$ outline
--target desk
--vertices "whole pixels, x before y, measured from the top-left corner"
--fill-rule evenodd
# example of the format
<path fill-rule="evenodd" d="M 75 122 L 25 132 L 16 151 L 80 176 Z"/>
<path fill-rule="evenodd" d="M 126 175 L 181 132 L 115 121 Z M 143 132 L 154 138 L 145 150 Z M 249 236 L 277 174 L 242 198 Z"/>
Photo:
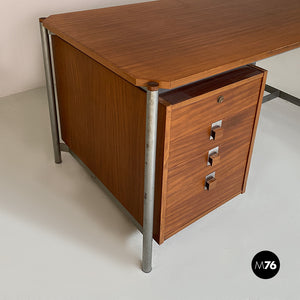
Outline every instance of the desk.
<path fill-rule="evenodd" d="M 143 271 L 150 272 L 152 263 L 153 218 L 159 215 L 157 223 L 154 218 L 154 229 L 159 222 L 159 243 L 164 240 L 163 235 L 168 236 L 195 220 L 195 215 L 172 231 L 164 222 L 163 216 L 169 211 L 171 216 L 175 214 L 170 207 L 183 204 L 181 202 L 164 206 L 162 200 L 154 207 L 158 192 L 163 200 L 169 188 L 164 189 L 164 184 L 171 176 L 167 171 L 172 156 L 179 159 L 182 147 L 188 147 L 188 151 L 195 148 L 181 132 L 190 132 L 193 141 L 206 137 L 199 147 L 212 140 L 211 145 L 218 146 L 213 142 L 222 130 L 231 134 L 221 140 L 220 149 L 221 159 L 228 164 L 219 172 L 226 178 L 225 170 L 236 170 L 234 182 L 239 182 L 239 193 L 245 191 L 246 182 L 266 77 L 266 72 L 250 64 L 262 59 L 300 47 L 300 0 L 273 0 L 263 1 L 234 0 L 230 1 L 216 0 L 163 0 L 158 1 L 55 15 L 40 19 L 40 24 L 44 58 L 55 159 L 56 164 L 61 162 L 61 151 L 69 150 L 80 158 L 115 195 L 143 227 Z M 208 191 L 216 185 L 216 168 L 214 172 L 203 171 L 199 186 Z M 219 161 L 218 149 L 211 152 L 203 148 L 205 155 L 203 170 Z M 271 94 L 264 100 L 268 100 L 279 95 L 298 104 L 298 99 L 278 90 L 267 87 Z M 193 122 L 196 110 L 204 121 L 206 116 L 210 116 L 199 128 L 203 135 L 193 136 L 197 123 Z M 61 122 L 61 134 L 65 144 L 60 143 L 60 135 L 58 127 L 57 102 L 59 107 Z M 170 132 L 178 132 L 177 140 L 185 141 L 175 147 Z M 174 104 L 182 109 L 177 117 L 169 112 Z M 181 169 L 181 179 L 173 182 L 175 186 L 190 176 Z M 218 205 L 237 195 L 237 191 L 233 189 Z M 236 166 L 230 154 L 243 153 Z M 234 136 L 240 143 L 236 149 L 230 141 Z M 133 177 L 136 181 L 136 187 L 128 188 Z M 241 126 L 241 132 L 232 134 L 237 126 Z M 190 210 L 195 210 L 200 206 L 191 204 Z M 186 104 L 193 104 L 195 109 L 189 110 Z M 140 199 L 129 198 L 133 195 L 141 195 Z M 180 168 L 177 160 L 172 169 Z M 216 207 L 205 207 L 205 213 Z M 180 218 L 168 222 L 174 225 Z M 145 152 L 141 147 L 141 140 L 145 145 Z M 182 215 L 187 215 L 186 210 L 181 210 Z M 184 129 L 184 123 L 190 125 Z M 139 181 L 144 176 L 144 183 Z M 145 167 L 140 168 L 141 161 Z M 197 218 L 204 214 L 199 212 Z"/>

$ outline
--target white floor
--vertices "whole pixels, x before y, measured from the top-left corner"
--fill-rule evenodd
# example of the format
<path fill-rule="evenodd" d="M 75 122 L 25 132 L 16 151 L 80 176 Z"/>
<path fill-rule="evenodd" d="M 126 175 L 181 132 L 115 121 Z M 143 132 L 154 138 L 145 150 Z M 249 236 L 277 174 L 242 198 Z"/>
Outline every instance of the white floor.
<path fill-rule="evenodd" d="M 237 197 L 168 240 L 161 247 L 154 243 L 154 266 L 152 274 L 144 274 L 140 269 L 140 260 L 142 236 L 132 224 L 120 211 L 105 192 L 98 187 L 81 166 L 67 153 L 63 153 L 63 162 L 60 166 L 53 163 L 52 150 L 45 89 L 37 89 L 0 99 L 0 299 L 173 299 L 219 299 L 223 300 L 300 299 L 300 108 L 282 100 L 277 99 L 263 105 L 246 193 Z M 281 262 L 281 268 L 277 276 L 269 280 L 258 279 L 252 272 L 250 264 L 254 254 L 266 249 L 276 252 Z"/>

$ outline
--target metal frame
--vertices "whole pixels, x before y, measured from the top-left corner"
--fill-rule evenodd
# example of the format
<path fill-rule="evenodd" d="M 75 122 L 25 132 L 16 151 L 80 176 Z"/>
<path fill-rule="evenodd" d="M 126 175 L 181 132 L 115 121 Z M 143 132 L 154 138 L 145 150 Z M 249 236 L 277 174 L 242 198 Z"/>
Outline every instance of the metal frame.
<path fill-rule="evenodd" d="M 300 106 L 300 99 L 287 93 L 283 91 L 273 87 L 269 85 L 266 85 L 264 90 L 270 94 L 263 97 L 263 103 L 267 102 L 274 99 L 275 98 L 279 97 L 280 98 L 298 106 Z"/>
<path fill-rule="evenodd" d="M 155 182 L 155 173 L 156 151 L 157 129 L 158 101 L 159 95 L 158 88 L 158 84 L 154 83 L 149 83 L 147 93 L 146 125 L 145 152 L 144 187 L 144 200 L 143 223 L 143 244 L 142 265 L 142 269 L 146 274 L 152 271 L 152 262 L 153 220 L 154 204 Z"/>
<path fill-rule="evenodd" d="M 149 82 L 147 89 L 146 127 L 145 152 L 144 192 L 144 203 L 143 228 L 131 217 L 134 223 L 143 233 L 142 269 L 146 274 L 152 271 L 152 253 L 153 231 L 154 198 L 155 186 L 156 143 L 157 137 L 157 128 L 158 106 L 159 93 L 158 84 L 154 82 Z M 42 22 L 40 22 L 40 27 L 45 71 L 49 109 L 53 146 L 55 163 L 62 163 L 61 151 L 70 152 L 73 157 L 83 165 L 103 188 L 103 184 L 96 177 L 67 146 L 66 144 L 60 142 L 57 105 L 57 94 L 56 90 L 54 66 L 52 47 L 52 33 L 43 26 Z M 263 103 L 279 97 L 296 105 L 300 106 L 300 99 L 293 96 L 273 87 L 266 85 L 265 90 L 271 94 L 263 97 Z M 122 205 L 118 204 L 126 215 L 130 215 Z"/>
<path fill-rule="evenodd" d="M 269 94 L 264 96 L 263 99 L 262 103 L 264 103 L 274 99 L 278 97 L 289 102 L 298 106 L 300 106 L 300 99 L 283 91 L 271 86 L 266 84 L 265 87 L 265 91 L 269 93 Z M 256 61 L 251 64 L 256 65 Z"/>
<path fill-rule="evenodd" d="M 154 203 L 155 181 L 156 144 L 157 128 L 158 102 L 158 97 L 159 93 L 158 88 L 158 84 L 154 82 L 148 83 L 147 98 L 146 123 L 145 156 L 144 189 L 144 204 L 143 227 L 142 229 L 143 235 L 142 270 L 147 273 L 152 270 L 152 261 L 153 221 Z M 40 26 L 42 46 L 47 90 L 51 129 L 55 162 L 56 163 L 62 163 L 61 152 L 62 151 L 70 152 L 78 161 L 80 161 L 70 150 L 66 144 L 60 143 L 60 139 L 58 121 L 57 100 L 57 96 L 55 80 L 54 63 L 53 57 L 51 32 L 45 28 L 40 21 Z"/>
<path fill-rule="evenodd" d="M 45 28 L 40 21 L 40 27 L 42 47 L 43 53 L 44 65 L 46 81 L 48 100 L 49 111 L 51 128 L 52 137 L 55 163 L 59 164 L 62 162 L 61 155 L 61 150 L 60 143 L 58 122 L 56 102 L 56 96 L 54 68 L 53 62 L 52 43 L 51 35 L 50 31 Z"/>
<path fill-rule="evenodd" d="M 84 169 L 91 177 L 100 188 L 101 190 L 105 192 L 108 197 L 113 201 L 120 210 L 138 229 L 141 233 L 143 233 L 143 229 L 139 222 L 132 216 L 129 212 L 118 200 L 107 188 L 97 177 L 75 153 L 71 150 L 64 144 L 60 144 L 66 146 L 65 150 L 60 150 L 62 151 L 69 152 L 72 156 Z"/>

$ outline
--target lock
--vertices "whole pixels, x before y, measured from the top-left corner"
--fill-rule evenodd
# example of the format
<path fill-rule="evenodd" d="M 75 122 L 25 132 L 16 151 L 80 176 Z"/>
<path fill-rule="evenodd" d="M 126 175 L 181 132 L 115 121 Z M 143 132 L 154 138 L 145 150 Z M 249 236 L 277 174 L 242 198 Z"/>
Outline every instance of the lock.
<path fill-rule="evenodd" d="M 222 96 L 219 96 L 217 101 L 218 103 L 222 103 L 224 100 L 224 96 L 220 95 Z"/>

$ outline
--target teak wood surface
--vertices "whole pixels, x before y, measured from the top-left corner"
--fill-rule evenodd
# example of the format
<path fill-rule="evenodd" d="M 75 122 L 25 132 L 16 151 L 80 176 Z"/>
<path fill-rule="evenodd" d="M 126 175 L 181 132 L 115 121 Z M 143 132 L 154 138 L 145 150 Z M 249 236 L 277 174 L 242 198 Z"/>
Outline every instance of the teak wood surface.
<path fill-rule="evenodd" d="M 218 206 L 231 199 L 242 192 L 243 184 L 246 179 L 246 168 L 249 155 L 250 143 L 255 132 L 254 123 L 257 117 L 256 113 L 259 103 L 261 87 L 263 89 L 263 73 L 254 76 L 223 87 L 205 94 L 201 98 L 201 94 L 194 98 L 172 106 L 171 116 L 170 141 L 168 161 L 168 180 L 166 184 L 167 196 L 165 203 L 166 207 L 164 231 L 164 239 L 168 238 L 180 230 L 209 212 Z M 222 119 L 223 137 L 216 140 L 210 140 L 211 124 Z M 219 145 L 220 162 L 214 166 L 207 165 L 208 157 L 208 151 Z M 214 190 L 205 191 L 205 177 L 214 171 L 216 180 Z M 224 102 L 218 104 L 217 100 L 220 95 L 224 96 Z M 211 88 L 215 81 L 211 80 Z M 231 74 L 226 74 L 231 79 Z M 172 91 L 173 96 L 176 91 Z M 199 87 L 203 86 L 200 82 Z M 163 94 L 161 97 L 165 99 Z"/>
<path fill-rule="evenodd" d="M 266 72 L 254 66 L 246 66 L 238 69 L 173 90 L 161 93 L 159 98 L 154 222 L 154 239 L 160 243 L 205 214 L 242 192 L 245 185 L 261 100 Z M 142 225 L 143 214 L 144 160 L 146 105 L 146 92 L 135 86 L 72 46 L 56 36 L 52 36 L 56 80 L 62 137 L 64 141 L 70 148 L 92 171 L 132 215 Z M 222 119 L 223 136 L 215 140 L 210 140 L 211 124 Z M 214 166 L 207 165 L 208 151 L 219 145 L 220 162 Z M 215 188 L 209 191 L 205 190 L 205 176 L 214 171 L 216 172 Z M 219 96 L 225 97 L 222 103 L 216 102 Z"/>
<path fill-rule="evenodd" d="M 62 138 L 69 147 L 112 193 L 139 223 L 143 225 L 144 162 L 146 113 L 146 92 L 134 86 L 56 36 L 52 36 L 55 70 Z M 164 103 L 159 104 L 157 146 L 156 180 L 154 224 L 154 238 L 159 241 L 161 204 L 160 199 L 162 184 L 163 164 L 164 130 L 167 108 Z"/>
<path fill-rule="evenodd" d="M 133 84 L 139 86 L 145 86 L 148 81 L 157 81 L 161 88 L 173 88 L 239 67 L 295 48 L 300 47 L 300 0 L 294 0 L 179 0 L 163 0 L 157 1 L 69 13 L 53 15 L 42 21 L 45 27 L 72 45 Z"/>

